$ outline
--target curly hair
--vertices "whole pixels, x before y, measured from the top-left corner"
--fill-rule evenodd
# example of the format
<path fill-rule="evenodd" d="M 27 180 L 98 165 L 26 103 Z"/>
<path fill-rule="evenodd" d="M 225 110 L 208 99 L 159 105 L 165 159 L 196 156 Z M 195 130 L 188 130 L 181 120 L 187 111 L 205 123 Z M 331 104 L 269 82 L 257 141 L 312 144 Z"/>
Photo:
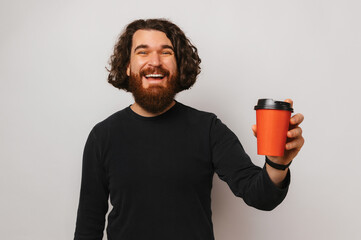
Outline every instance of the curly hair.
<path fill-rule="evenodd" d="M 109 73 L 108 78 L 108 82 L 117 88 L 129 91 L 129 77 L 126 73 L 127 67 L 130 61 L 133 34 L 138 30 L 157 30 L 165 33 L 170 40 L 174 48 L 175 56 L 177 64 L 178 76 L 177 83 L 177 92 L 179 92 L 190 88 L 195 83 L 197 76 L 201 71 L 200 64 L 201 60 L 198 55 L 197 48 L 191 44 L 190 40 L 185 35 L 183 31 L 177 26 L 171 22 L 165 19 L 140 19 L 132 22 L 128 25 L 120 36 L 114 47 L 114 51 L 109 60 L 110 70 L 107 68 Z"/>

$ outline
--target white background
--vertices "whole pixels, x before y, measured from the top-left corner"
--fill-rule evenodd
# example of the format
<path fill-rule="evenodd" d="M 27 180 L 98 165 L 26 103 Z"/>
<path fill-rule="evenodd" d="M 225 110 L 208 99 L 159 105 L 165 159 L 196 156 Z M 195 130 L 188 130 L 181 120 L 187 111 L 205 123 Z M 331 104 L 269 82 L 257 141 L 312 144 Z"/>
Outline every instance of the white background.
<path fill-rule="evenodd" d="M 130 105 L 133 100 L 130 94 L 116 89 L 106 82 L 107 74 L 105 69 L 115 41 L 126 24 L 135 19 L 165 17 L 178 24 L 197 47 L 202 61 L 202 72 L 193 88 L 176 96 L 178 101 L 202 110 L 213 112 L 236 133 L 255 164 L 262 166 L 264 159 L 256 154 L 256 141 L 250 128 L 255 122 L 254 106 L 258 98 L 293 99 L 295 111 L 306 115 L 302 125 L 306 142 L 302 151 L 291 166 L 292 180 L 288 196 L 282 204 L 273 211 L 264 212 L 246 206 L 242 200 L 234 196 L 226 184 L 215 175 L 212 196 L 213 220 L 216 240 L 258 239 L 361 239 L 361 159 L 360 120 L 361 40 L 361 2 L 357 0 L 287 0 L 159 1 L 97 1 L 1 0 L 0 7 L 0 192 L 0 237 L 7 240 L 64 240 L 73 238 L 80 187 L 82 153 L 87 135 L 94 125 L 111 114 Z"/>

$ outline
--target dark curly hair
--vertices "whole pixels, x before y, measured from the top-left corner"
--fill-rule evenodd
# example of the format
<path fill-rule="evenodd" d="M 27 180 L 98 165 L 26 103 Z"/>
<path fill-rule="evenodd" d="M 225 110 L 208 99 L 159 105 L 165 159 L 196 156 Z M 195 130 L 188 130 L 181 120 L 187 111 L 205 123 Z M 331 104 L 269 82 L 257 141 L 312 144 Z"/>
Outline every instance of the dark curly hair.
<path fill-rule="evenodd" d="M 165 19 L 148 19 L 146 20 L 140 19 L 132 22 L 128 25 L 120 36 L 114 47 L 114 51 L 109 60 L 110 70 L 107 68 L 109 73 L 108 78 L 108 82 L 117 88 L 129 91 L 129 78 L 126 72 L 130 59 L 133 35 L 138 30 L 157 30 L 165 33 L 170 40 L 174 48 L 175 56 L 177 64 L 178 74 L 177 85 L 177 92 L 179 92 L 190 88 L 195 83 L 197 76 L 201 71 L 200 64 L 201 60 L 198 55 L 197 48 L 191 44 L 190 40 L 185 35 L 183 31 L 177 26 L 171 22 Z"/>

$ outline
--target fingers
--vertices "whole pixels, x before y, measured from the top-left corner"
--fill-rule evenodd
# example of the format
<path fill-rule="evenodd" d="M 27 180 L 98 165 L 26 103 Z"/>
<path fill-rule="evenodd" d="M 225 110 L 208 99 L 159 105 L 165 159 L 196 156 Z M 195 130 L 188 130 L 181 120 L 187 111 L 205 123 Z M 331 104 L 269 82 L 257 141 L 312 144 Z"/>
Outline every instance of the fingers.
<path fill-rule="evenodd" d="M 304 143 L 304 139 L 302 135 L 302 128 L 298 127 L 295 127 L 287 132 L 287 136 L 289 139 L 287 140 L 286 149 L 287 150 L 295 149 L 300 150 L 302 147 Z"/>
<path fill-rule="evenodd" d="M 301 123 L 302 123 L 303 119 L 304 121 L 304 116 L 301 114 L 299 113 L 295 115 L 291 118 L 290 123 L 293 125 L 297 125 Z M 283 101 L 290 103 L 292 108 L 293 106 L 293 100 L 291 99 L 287 99 Z"/>
<path fill-rule="evenodd" d="M 289 141 L 286 145 L 286 150 L 288 150 L 295 149 L 300 150 L 304 144 L 304 139 L 301 135 L 301 137 L 299 137 L 290 142 Z"/>
<path fill-rule="evenodd" d="M 302 129 L 299 127 L 295 127 L 297 128 L 292 129 L 287 132 L 287 137 L 290 138 L 296 138 L 300 136 L 302 136 Z"/>
<path fill-rule="evenodd" d="M 290 123 L 293 125 L 298 125 L 303 122 L 304 118 L 304 116 L 300 113 L 298 113 L 295 115 L 290 119 Z"/>
<path fill-rule="evenodd" d="M 291 107 L 293 107 L 293 100 L 291 99 L 286 99 L 285 102 L 287 102 L 291 104 Z"/>

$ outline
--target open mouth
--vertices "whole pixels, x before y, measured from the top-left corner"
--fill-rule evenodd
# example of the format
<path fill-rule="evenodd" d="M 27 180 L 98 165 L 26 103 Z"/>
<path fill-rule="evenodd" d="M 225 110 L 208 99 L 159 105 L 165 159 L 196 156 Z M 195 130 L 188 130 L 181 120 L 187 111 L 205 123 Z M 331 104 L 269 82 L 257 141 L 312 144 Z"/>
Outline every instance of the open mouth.
<path fill-rule="evenodd" d="M 165 76 L 164 74 L 149 74 L 145 75 L 145 78 L 148 79 L 158 80 L 162 80 Z"/>

